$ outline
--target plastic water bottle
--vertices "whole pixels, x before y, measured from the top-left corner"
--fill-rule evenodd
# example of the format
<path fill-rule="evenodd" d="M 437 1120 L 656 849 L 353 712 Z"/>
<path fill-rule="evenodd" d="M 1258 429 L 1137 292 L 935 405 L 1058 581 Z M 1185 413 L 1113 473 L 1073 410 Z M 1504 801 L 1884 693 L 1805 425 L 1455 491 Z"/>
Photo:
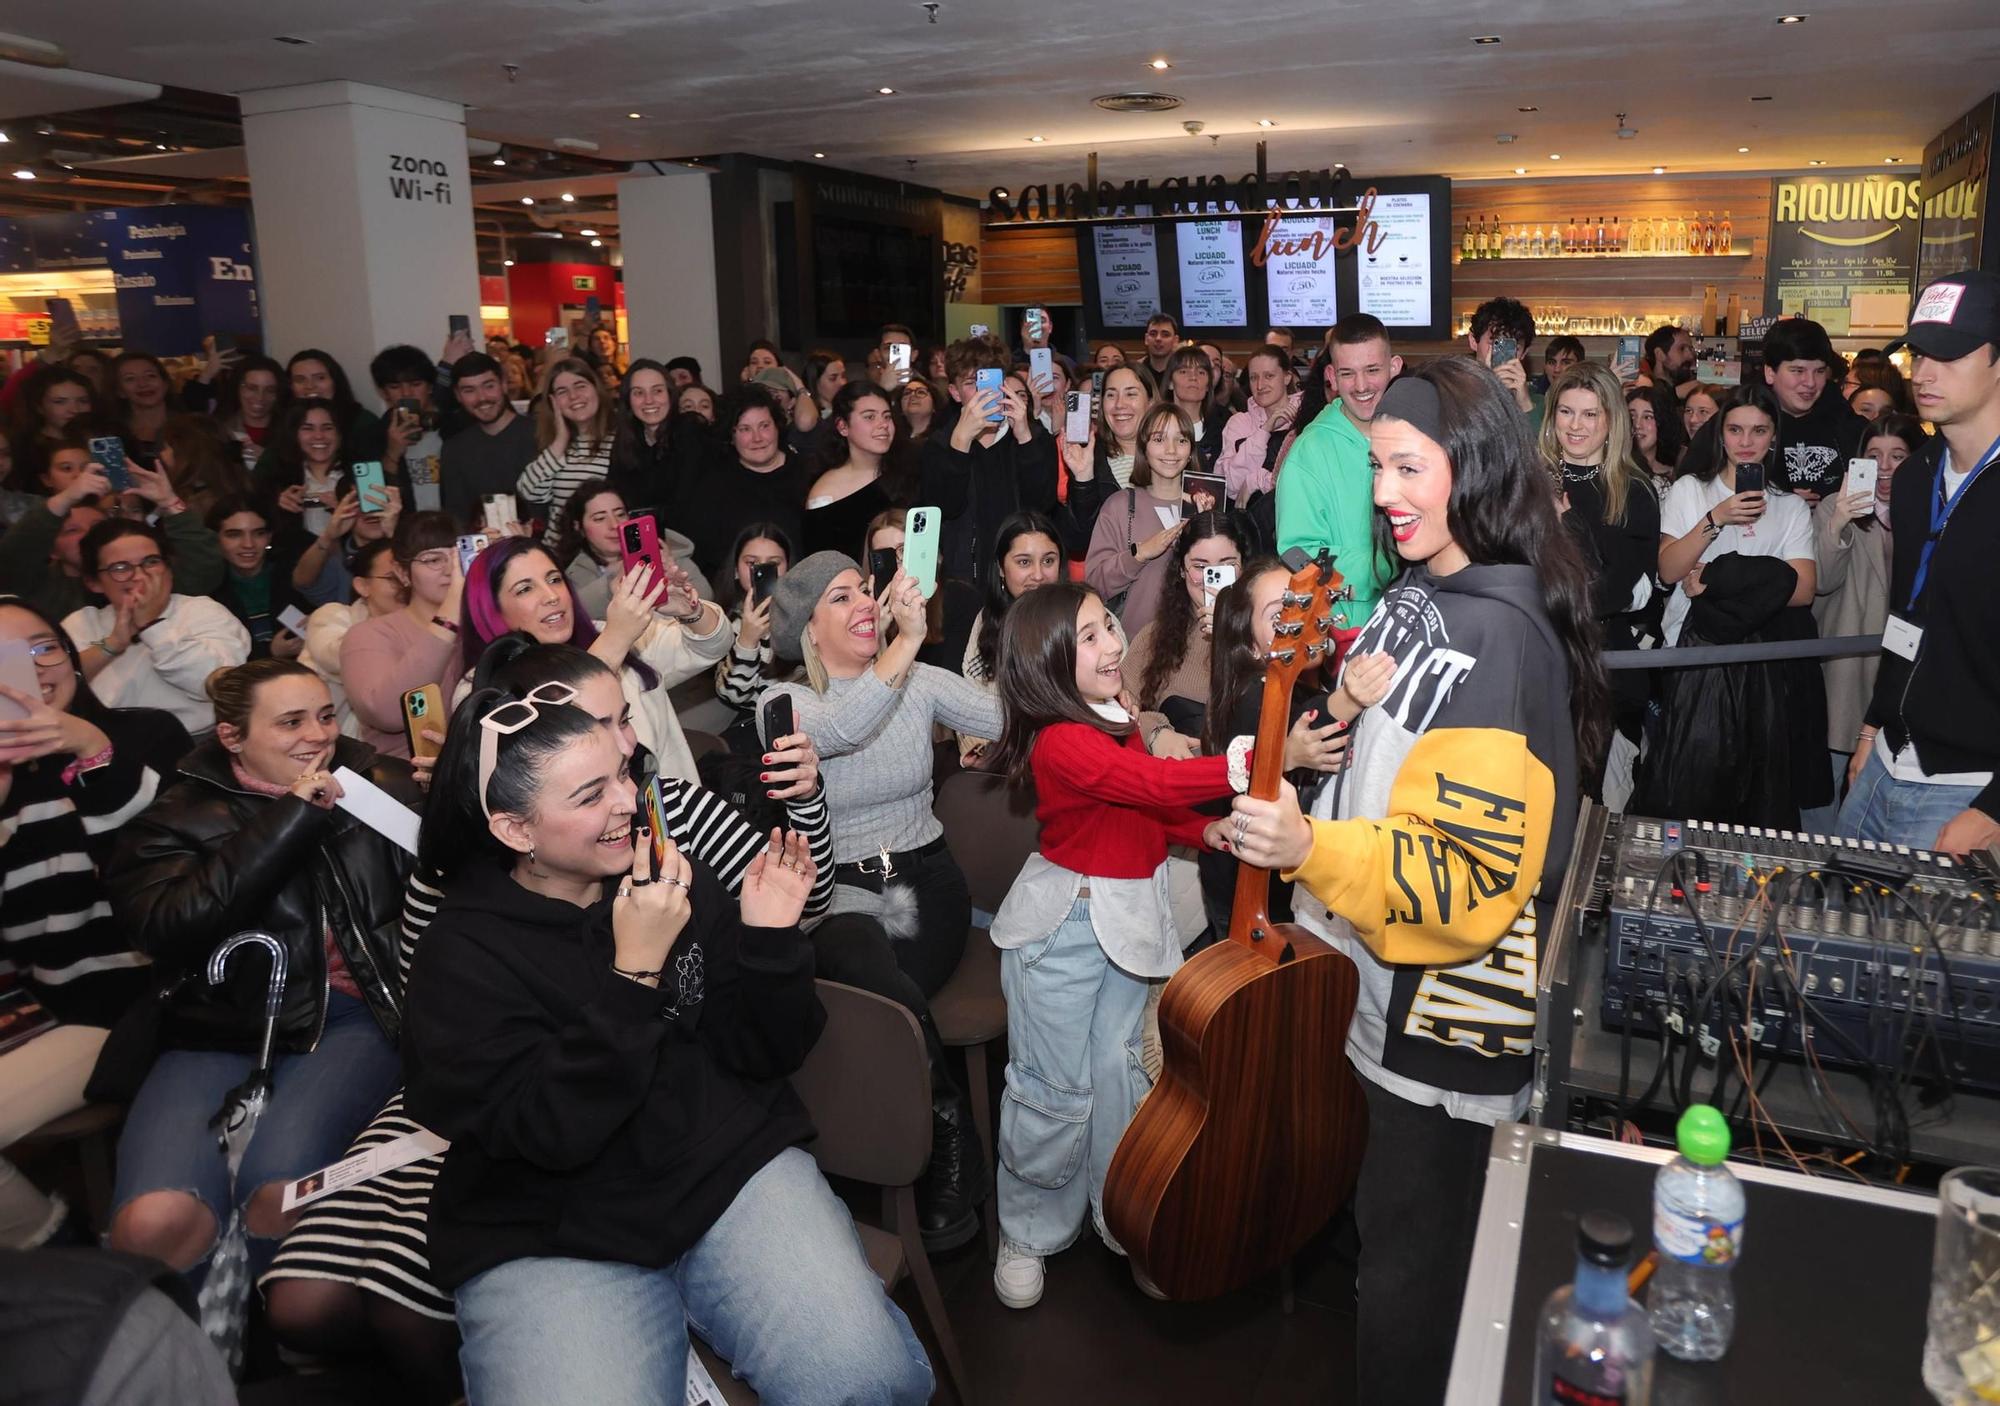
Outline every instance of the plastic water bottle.
<path fill-rule="evenodd" d="M 1654 1187 L 1654 1241 L 1660 1260 L 1650 1290 L 1651 1326 L 1662 1350 L 1689 1362 L 1720 1359 L 1728 1349 L 1735 1320 L 1735 1300 L 1731 1275 L 1742 1248 L 1746 1198 L 1741 1184 L 1725 1164 L 1731 1140 L 1725 1117 L 1710 1105 L 1691 1105 L 1677 1125 L 1679 1156 L 1659 1170 Z"/>
<path fill-rule="evenodd" d="M 1537 1339 L 1535 1400 L 1538 1406 L 1647 1406 L 1651 1402 L 1654 1343 L 1645 1310 L 1630 1298 L 1625 1284 L 1635 1235 L 1628 1221 L 1608 1212 L 1588 1212 L 1580 1218 L 1577 1237 L 1578 1259 L 1574 1284 L 1557 1289 L 1544 1304 Z"/>

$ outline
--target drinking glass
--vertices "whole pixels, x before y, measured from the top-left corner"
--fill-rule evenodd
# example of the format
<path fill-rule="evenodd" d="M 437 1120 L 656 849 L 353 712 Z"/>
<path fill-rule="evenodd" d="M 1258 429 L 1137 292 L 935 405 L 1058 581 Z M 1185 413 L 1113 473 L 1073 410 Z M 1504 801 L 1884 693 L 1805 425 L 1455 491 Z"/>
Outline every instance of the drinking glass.
<path fill-rule="evenodd" d="M 2000 1168 L 1970 1167 L 1953 1170 L 1941 1181 L 1922 1375 L 1927 1389 L 1943 1406 L 1966 1406 L 2000 1400 Z"/>

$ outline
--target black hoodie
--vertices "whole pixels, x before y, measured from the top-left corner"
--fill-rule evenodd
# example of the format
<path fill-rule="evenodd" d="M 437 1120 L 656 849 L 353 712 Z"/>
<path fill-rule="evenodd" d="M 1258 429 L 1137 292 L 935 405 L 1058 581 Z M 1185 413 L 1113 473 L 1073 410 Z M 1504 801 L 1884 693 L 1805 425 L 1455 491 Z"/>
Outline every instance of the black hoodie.
<path fill-rule="evenodd" d="M 1781 408 L 1777 436 L 1784 487 L 1797 491 L 1802 489 L 1824 496 L 1837 490 L 1846 472 L 1847 460 L 1857 454 L 1868 423 L 1849 407 L 1834 386 L 1804 415 L 1794 415 Z"/>
<path fill-rule="evenodd" d="M 781 1151 L 812 1136 L 811 1122 L 786 1078 L 800 1066 L 825 1021 L 814 987 L 814 951 L 798 930 L 745 927 L 736 900 L 706 867 L 694 865 L 690 919 L 672 949 L 667 976 L 656 991 L 612 972 L 611 887 L 588 909 L 527 891 L 497 867 L 455 878 L 419 948 L 411 976 L 403 1048 L 409 1112 L 451 1141 L 429 1215 L 430 1260 L 438 1285 L 451 1289 L 486 1269 L 517 1258 L 551 1256 L 667 1266 L 705 1234 L 752 1176 Z"/>

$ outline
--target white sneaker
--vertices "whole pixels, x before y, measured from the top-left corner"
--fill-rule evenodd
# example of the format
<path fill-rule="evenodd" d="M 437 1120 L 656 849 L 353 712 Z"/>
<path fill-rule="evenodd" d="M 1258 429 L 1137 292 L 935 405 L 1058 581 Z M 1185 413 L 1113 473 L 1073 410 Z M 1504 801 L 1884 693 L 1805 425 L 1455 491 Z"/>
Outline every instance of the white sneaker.
<path fill-rule="evenodd" d="M 1003 1240 L 1000 1246 L 994 1273 L 995 1294 L 1005 1306 L 1016 1309 L 1025 1309 L 1036 1305 L 1042 1298 L 1045 1278 L 1043 1258 L 1025 1253 Z"/>

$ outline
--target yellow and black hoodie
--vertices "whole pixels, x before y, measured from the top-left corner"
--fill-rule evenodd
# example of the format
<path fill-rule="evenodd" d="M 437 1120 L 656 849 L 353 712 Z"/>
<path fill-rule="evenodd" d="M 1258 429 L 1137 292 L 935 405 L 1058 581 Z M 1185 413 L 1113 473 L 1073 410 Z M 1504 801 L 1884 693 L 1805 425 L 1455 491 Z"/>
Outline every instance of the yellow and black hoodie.
<path fill-rule="evenodd" d="M 1445 577 L 1412 567 L 1389 588 L 1353 646 L 1353 654 L 1388 652 L 1398 663 L 1391 690 L 1358 721 L 1349 767 L 1313 808 L 1314 850 L 1297 872 L 1297 920 L 1347 950 L 1361 971 L 1360 998 L 1346 1047 L 1360 1075 L 1415 1104 L 1443 1106 L 1451 1116 L 1489 1123 L 1521 1115 L 1531 1078 L 1537 966 L 1542 933 L 1561 883 L 1578 801 L 1566 655 L 1544 612 L 1537 576 L 1528 565 L 1469 566 Z"/>

